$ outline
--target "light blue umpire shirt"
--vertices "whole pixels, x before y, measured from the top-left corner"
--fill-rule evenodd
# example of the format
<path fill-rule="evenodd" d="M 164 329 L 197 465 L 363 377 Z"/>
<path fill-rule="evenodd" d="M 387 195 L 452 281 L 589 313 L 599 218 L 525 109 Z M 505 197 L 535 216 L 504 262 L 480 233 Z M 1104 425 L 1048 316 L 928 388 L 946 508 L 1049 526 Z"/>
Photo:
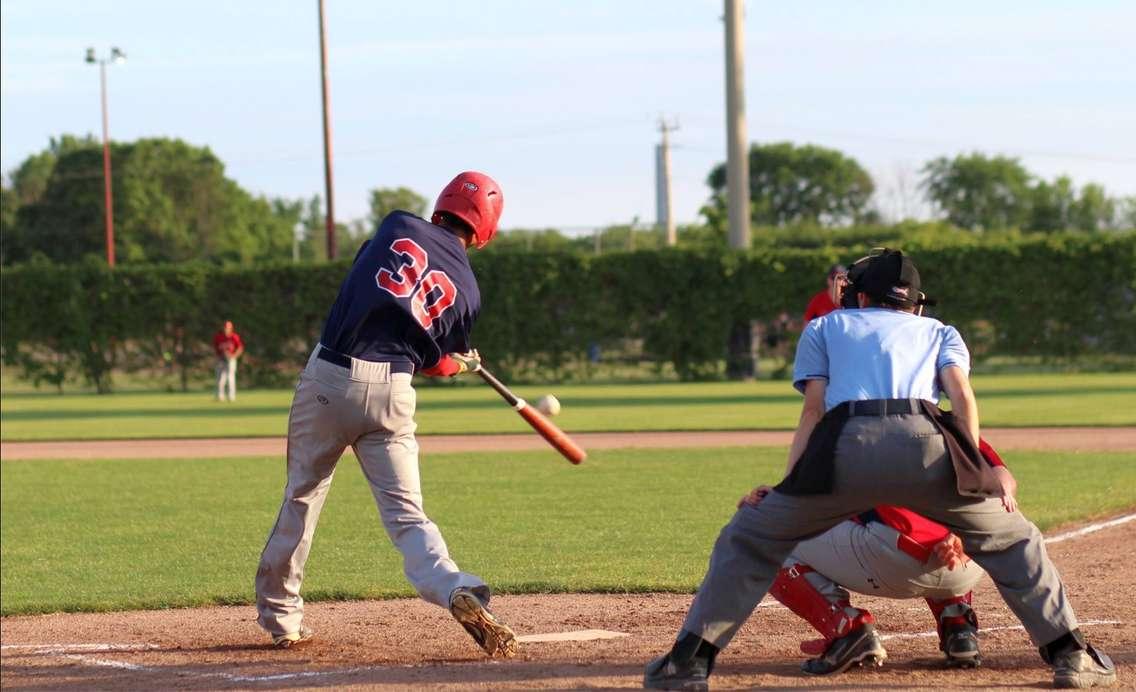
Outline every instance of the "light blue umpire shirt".
<path fill-rule="evenodd" d="M 859 309 L 839 309 L 809 322 L 799 339 L 794 366 L 794 387 L 803 393 L 808 380 L 826 380 L 825 406 L 826 412 L 844 401 L 882 399 L 923 399 L 938 403 L 941 389 L 938 374 L 943 368 L 954 365 L 969 373 L 970 358 L 968 350 L 958 330 L 932 318 L 885 308 L 863 308 Z"/>

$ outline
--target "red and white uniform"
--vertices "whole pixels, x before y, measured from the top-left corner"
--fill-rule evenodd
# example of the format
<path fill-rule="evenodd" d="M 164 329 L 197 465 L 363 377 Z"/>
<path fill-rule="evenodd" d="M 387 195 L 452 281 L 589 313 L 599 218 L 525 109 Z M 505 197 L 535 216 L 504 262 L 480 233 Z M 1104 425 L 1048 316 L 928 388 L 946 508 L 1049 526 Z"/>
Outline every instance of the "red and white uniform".
<path fill-rule="evenodd" d="M 217 358 L 217 362 L 215 370 L 217 386 L 217 400 L 222 401 L 227 400 L 235 402 L 236 388 L 236 374 L 237 358 L 243 353 L 244 345 L 240 335 L 230 328 L 227 335 L 224 329 L 215 334 L 213 341 L 213 345 Z"/>
<path fill-rule="evenodd" d="M 243 350 L 244 346 L 243 342 L 239 334 L 234 331 L 227 335 L 223 331 L 219 331 L 213 338 L 213 346 L 216 354 L 219 359 L 227 359 L 232 357 L 239 351 Z"/>
<path fill-rule="evenodd" d="M 810 299 L 803 317 L 803 322 L 807 323 L 814 318 L 822 316 L 836 310 L 837 306 L 833 302 L 828 289 L 817 293 Z"/>

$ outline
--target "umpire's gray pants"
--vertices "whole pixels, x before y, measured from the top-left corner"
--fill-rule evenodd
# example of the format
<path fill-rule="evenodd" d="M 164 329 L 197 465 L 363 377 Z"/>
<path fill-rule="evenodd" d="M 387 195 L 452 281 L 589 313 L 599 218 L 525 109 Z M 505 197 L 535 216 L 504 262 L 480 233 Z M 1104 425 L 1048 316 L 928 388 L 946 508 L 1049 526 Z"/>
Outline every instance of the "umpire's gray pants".
<path fill-rule="evenodd" d="M 1045 645 L 1078 626 L 1055 566 L 1049 561 L 1039 530 L 1018 512 L 1006 514 L 999 500 L 962 497 L 957 493 L 955 475 L 943 441 L 928 418 L 918 415 L 852 418 L 848 420 L 836 447 L 834 491 L 826 495 L 791 496 L 773 491 L 755 507 L 743 505 L 719 535 L 709 561 L 709 568 L 682 628 L 721 648 L 726 646 L 769 589 L 779 567 L 799 542 L 822 532 L 851 516 L 879 504 L 903 505 L 948 527 L 962 539 L 967 553 L 990 575 L 1008 606 L 1020 620 L 1036 645 Z"/>
<path fill-rule="evenodd" d="M 287 453 L 287 483 L 279 515 L 261 555 L 256 580 L 258 623 L 273 635 L 298 632 L 304 611 L 300 589 L 312 539 L 337 462 L 347 447 L 351 446 L 371 487 L 386 532 L 402 554 L 405 575 L 423 599 L 447 608 L 452 589 L 468 586 L 487 603 L 490 590 L 479 577 L 458 570 L 437 527 L 423 512 L 414 419 L 416 396 L 409 373 L 391 373 L 389 364 L 353 359 L 350 369 L 317 359 L 314 351 L 300 378 L 290 411 Z"/>

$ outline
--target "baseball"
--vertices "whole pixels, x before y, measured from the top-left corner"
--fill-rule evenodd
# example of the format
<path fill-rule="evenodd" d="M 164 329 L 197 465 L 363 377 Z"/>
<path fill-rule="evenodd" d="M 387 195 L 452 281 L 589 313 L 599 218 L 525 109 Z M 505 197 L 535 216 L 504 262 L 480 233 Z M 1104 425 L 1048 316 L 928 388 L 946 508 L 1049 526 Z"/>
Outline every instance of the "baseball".
<path fill-rule="evenodd" d="M 555 416 L 560 412 L 561 404 L 555 396 L 549 394 L 541 397 L 536 401 L 535 405 L 538 411 L 548 416 Z"/>

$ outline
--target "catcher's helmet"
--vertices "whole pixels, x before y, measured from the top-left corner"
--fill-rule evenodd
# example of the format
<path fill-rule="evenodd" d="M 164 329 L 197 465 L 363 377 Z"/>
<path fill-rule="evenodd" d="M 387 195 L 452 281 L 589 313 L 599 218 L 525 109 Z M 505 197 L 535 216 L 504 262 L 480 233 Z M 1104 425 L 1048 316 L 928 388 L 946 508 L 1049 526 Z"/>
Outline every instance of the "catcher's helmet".
<path fill-rule="evenodd" d="M 431 218 L 434 223 L 438 223 L 442 212 L 451 214 L 465 222 L 474 232 L 476 248 L 483 248 L 496 233 L 498 221 L 503 209 L 503 194 L 498 184 L 487 175 L 477 172 L 467 171 L 459 174 L 443 189 L 438 198 Z"/>

